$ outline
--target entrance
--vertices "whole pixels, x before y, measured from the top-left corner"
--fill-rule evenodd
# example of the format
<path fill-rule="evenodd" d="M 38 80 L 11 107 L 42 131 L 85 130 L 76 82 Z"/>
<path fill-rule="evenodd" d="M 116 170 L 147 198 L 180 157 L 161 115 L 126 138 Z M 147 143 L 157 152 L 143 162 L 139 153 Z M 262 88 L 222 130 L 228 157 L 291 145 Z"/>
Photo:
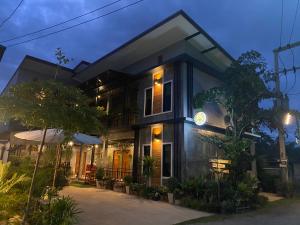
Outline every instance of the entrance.
<path fill-rule="evenodd" d="M 115 150 L 113 154 L 113 175 L 115 178 L 120 179 L 127 175 L 131 175 L 131 161 L 132 157 L 130 153 L 130 150 L 122 150 L 124 151 L 119 150 Z"/>

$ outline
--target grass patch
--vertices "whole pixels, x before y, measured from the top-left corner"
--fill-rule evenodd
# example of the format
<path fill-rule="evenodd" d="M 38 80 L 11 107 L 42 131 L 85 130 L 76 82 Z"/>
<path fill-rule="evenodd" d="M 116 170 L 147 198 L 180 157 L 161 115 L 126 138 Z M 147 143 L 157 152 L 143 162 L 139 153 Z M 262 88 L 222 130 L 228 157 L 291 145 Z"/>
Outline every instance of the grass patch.
<path fill-rule="evenodd" d="M 94 186 L 87 184 L 84 183 L 79 181 L 73 181 L 68 185 L 70 186 L 80 188 L 89 188 L 94 187 Z"/>

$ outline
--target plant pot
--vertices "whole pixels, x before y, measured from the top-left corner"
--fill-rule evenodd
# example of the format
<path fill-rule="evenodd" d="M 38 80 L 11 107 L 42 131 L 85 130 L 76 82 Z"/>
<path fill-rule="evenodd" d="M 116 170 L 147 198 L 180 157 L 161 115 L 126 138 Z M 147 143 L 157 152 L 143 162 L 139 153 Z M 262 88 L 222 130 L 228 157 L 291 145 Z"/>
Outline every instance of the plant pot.
<path fill-rule="evenodd" d="M 101 183 L 100 182 L 102 181 L 96 180 L 96 188 L 100 189 L 101 187 Z"/>
<path fill-rule="evenodd" d="M 175 194 L 171 193 L 166 194 L 168 195 L 168 201 L 170 204 L 174 204 L 174 195 Z"/>
<path fill-rule="evenodd" d="M 130 194 L 130 186 L 125 186 L 126 194 Z"/>

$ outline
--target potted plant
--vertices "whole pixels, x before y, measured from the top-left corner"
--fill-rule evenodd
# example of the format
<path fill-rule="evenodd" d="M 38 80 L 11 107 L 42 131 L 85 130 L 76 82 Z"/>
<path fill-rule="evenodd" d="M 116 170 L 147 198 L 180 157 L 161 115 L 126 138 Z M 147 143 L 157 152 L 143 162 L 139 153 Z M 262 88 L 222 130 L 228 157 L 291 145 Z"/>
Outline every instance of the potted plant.
<path fill-rule="evenodd" d="M 133 180 L 132 176 L 128 176 L 130 175 L 124 177 L 125 189 L 127 194 L 130 194 L 130 186 Z"/>
<path fill-rule="evenodd" d="M 180 205 L 182 196 L 183 196 L 183 193 L 181 189 L 180 188 L 176 188 L 174 191 L 173 196 L 174 194 L 173 198 L 174 196 L 174 201 L 175 205 Z"/>
<path fill-rule="evenodd" d="M 149 156 L 148 156 L 143 159 L 143 174 L 146 180 L 146 186 L 149 187 L 150 187 L 151 176 L 152 177 L 154 173 L 155 162 L 155 159 Z"/>
<path fill-rule="evenodd" d="M 179 187 L 179 183 L 177 179 L 173 177 L 172 177 L 168 179 L 166 183 L 166 186 L 168 190 L 168 201 L 170 204 L 174 204 L 174 193 L 175 189 Z"/>
<path fill-rule="evenodd" d="M 103 180 L 105 173 L 104 169 L 102 167 L 98 167 L 100 168 L 97 168 L 95 176 L 96 180 L 96 186 L 97 188 L 101 188 L 105 185 L 103 185 Z"/>

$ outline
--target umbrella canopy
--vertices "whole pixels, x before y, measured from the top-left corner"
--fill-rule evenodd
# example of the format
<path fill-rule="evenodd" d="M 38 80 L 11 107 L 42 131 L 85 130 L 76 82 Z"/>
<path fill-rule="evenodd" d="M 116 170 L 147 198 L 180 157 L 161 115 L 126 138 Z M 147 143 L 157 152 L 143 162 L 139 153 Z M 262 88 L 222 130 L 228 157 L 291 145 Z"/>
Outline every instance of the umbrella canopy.
<path fill-rule="evenodd" d="M 19 142 L 23 140 L 27 143 L 30 142 L 36 144 L 41 142 L 43 135 L 43 130 L 32 130 L 34 131 L 29 131 L 19 132 L 14 135 L 15 138 L 17 138 Z M 47 129 L 47 131 L 45 139 L 45 143 L 48 144 L 58 144 L 63 142 L 65 138 L 65 136 L 63 130 L 59 129 Z M 72 141 L 76 144 L 91 144 L 89 145 L 96 144 L 101 144 L 102 142 L 99 137 L 92 136 L 81 133 L 75 133 L 72 137 Z"/>

